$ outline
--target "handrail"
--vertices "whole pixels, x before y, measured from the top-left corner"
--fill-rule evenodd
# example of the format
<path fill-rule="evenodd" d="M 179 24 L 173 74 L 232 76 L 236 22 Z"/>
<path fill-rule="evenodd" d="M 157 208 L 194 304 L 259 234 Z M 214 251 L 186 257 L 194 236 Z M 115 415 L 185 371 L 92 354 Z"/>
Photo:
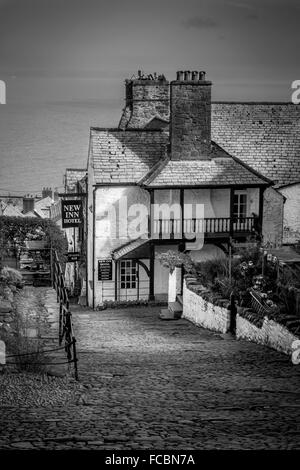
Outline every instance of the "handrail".
<path fill-rule="evenodd" d="M 72 314 L 69 307 L 69 300 L 64 277 L 59 259 L 56 251 L 54 251 L 54 255 L 52 258 L 53 287 L 57 294 L 57 301 L 59 304 L 59 344 L 60 346 L 65 339 L 65 349 L 69 363 L 74 363 L 74 371 L 75 379 L 78 380 L 78 369 L 77 365 L 78 361 L 76 347 L 76 340 L 73 329 L 72 318 Z"/>

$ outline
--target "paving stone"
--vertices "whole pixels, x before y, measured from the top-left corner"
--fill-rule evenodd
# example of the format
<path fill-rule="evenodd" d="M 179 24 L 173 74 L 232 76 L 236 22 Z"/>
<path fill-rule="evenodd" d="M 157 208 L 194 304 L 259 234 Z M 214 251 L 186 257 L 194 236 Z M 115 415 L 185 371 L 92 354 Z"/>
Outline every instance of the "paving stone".
<path fill-rule="evenodd" d="M 224 335 L 220 342 L 220 336 L 196 326 L 183 319 L 172 322 L 164 322 L 159 319 L 160 309 L 155 307 L 135 308 L 95 312 L 72 304 L 74 330 L 76 335 L 79 359 L 79 376 L 82 386 L 81 399 L 63 406 L 51 406 L 31 408 L 0 407 L 0 450 L 17 440 L 43 450 L 92 449 L 118 450 L 127 449 L 208 449 L 300 449 L 298 422 L 300 417 L 300 397 L 298 393 L 300 370 L 292 364 L 288 357 L 265 347 L 243 341 L 237 341 L 231 336 Z"/>
<path fill-rule="evenodd" d="M 10 443 L 11 447 L 21 449 L 25 449 L 27 450 L 34 449 L 34 446 L 29 442 L 17 442 L 15 443 Z"/>

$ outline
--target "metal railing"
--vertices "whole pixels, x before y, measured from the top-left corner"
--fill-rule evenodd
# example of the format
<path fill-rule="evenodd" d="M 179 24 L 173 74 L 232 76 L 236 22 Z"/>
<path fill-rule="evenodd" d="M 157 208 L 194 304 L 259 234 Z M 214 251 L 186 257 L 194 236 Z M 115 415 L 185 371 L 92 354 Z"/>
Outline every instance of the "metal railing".
<path fill-rule="evenodd" d="M 77 365 L 78 361 L 76 349 L 76 340 L 73 329 L 72 320 L 72 314 L 69 307 L 69 300 L 61 265 L 56 250 L 52 254 L 52 275 L 53 287 L 56 291 L 57 295 L 57 301 L 59 304 L 59 345 L 61 345 L 64 339 L 64 344 L 67 357 L 69 363 L 74 363 L 74 371 L 75 379 L 78 380 L 78 369 Z"/>
<path fill-rule="evenodd" d="M 259 314 L 263 317 L 266 316 L 274 311 L 274 308 L 269 306 L 266 304 L 264 299 L 259 292 L 257 292 L 251 289 L 250 291 L 251 299 L 251 306 L 254 311 Z"/>
<path fill-rule="evenodd" d="M 252 232 L 254 229 L 255 217 L 237 217 L 232 219 L 229 217 L 223 217 L 221 218 L 204 218 L 200 219 L 194 218 L 183 220 L 183 228 L 184 234 L 195 233 L 202 233 L 209 234 L 224 233 L 228 234 L 232 231 L 234 233 Z M 164 236 L 168 236 L 172 239 L 182 238 L 182 219 L 154 219 L 153 224 L 153 234 L 161 238 Z"/>

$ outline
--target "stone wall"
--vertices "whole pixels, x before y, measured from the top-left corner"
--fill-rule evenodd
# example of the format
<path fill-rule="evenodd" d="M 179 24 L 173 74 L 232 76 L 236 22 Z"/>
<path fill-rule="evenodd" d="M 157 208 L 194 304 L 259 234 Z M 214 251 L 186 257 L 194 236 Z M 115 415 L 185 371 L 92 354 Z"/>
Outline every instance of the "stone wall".
<path fill-rule="evenodd" d="M 283 233 L 283 219 L 284 203 L 284 199 L 280 193 L 272 188 L 267 188 L 264 193 L 263 212 L 263 238 L 264 242 L 270 241 L 273 244 L 277 245 L 282 243 Z"/>
<path fill-rule="evenodd" d="M 300 240 L 300 183 L 280 188 L 279 190 L 282 195 L 286 197 L 286 201 L 284 205 L 284 217 L 283 221 L 284 229 L 284 243 L 294 243 L 298 240 Z"/>
<path fill-rule="evenodd" d="M 211 82 L 201 81 L 193 83 L 187 82 L 176 81 L 171 83 L 171 149 L 172 159 L 179 160 L 183 158 L 192 160 L 199 159 L 207 159 L 210 152 L 211 140 Z"/>
<path fill-rule="evenodd" d="M 288 331 L 284 326 L 277 323 L 276 322 L 265 317 L 262 327 L 259 328 L 241 316 L 237 315 L 236 324 L 236 335 L 237 339 L 244 339 L 268 346 L 276 350 L 284 353 L 290 355 L 292 354 L 292 343 L 296 340 L 300 339 Z"/>
<path fill-rule="evenodd" d="M 124 110 L 118 127 L 122 129 L 131 128 L 144 128 L 153 118 L 157 117 L 164 120 L 169 120 L 169 111 L 170 107 L 169 98 L 169 82 L 165 80 L 128 80 L 126 83 L 126 106 Z"/>
<path fill-rule="evenodd" d="M 230 312 L 225 308 L 216 306 L 205 300 L 198 294 L 190 290 L 188 286 L 189 282 L 184 279 L 183 292 L 183 312 L 182 317 L 201 327 L 216 331 L 223 333 L 229 332 L 230 322 Z"/>
<path fill-rule="evenodd" d="M 184 279 L 183 294 L 183 312 L 182 317 L 190 321 L 196 325 L 207 329 L 224 333 L 228 332 L 230 328 L 230 311 L 225 308 L 216 306 L 205 300 L 201 297 L 201 293 L 197 293 L 192 291 L 189 286 L 196 285 L 201 290 L 201 286 L 195 281 L 190 281 Z M 259 328 L 244 318 L 237 314 L 236 319 L 236 339 L 243 339 L 267 346 L 291 356 L 293 351 L 292 347 L 293 341 L 300 340 L 283 326 L 265 317 L 262 327 Z"/>

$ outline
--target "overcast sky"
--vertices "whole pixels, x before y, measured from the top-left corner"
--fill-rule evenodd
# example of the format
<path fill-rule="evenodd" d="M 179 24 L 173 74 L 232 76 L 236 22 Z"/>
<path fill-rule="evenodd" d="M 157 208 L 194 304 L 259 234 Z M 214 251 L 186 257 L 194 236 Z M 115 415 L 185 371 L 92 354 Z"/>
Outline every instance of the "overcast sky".
<path fill-rule="evenodd" d="M 177 70 L 205 70 L 214 84 L 212 95 L 213 101 L 280 101 L 291 102 L 291 82 L 300 79 L 299 61 L 300 47 L 300 0 L 34 0 L 0 0 L 0 80 L 5 80 L 7 87 L 7 105 L 0 105 L 0 193 L 36 192 L 43 186 L 61 186 L 66 167 L 85 167 L 87 159 L 90 126 L 114 127 L 118 125 L 124 101 L 124 80 L 131 77 L 140 69 L 147 73 L 163 74 L 170 80 L 175 79 Z"/>
<path fill-rule="evenodd" d="M 214 82 L 213 100 L 267 100 L 290 101 L 290 86 L 292 81 L 300 78 L 299 62 L 300 46 L 300 2 L 296 0 L 84 0 L 0 0 L 0 78 L 7 82 L 7 99 L 10 103 L 44 101 L 84 101 L 98 98 L 112 106 L 124 95 L 123 80 L 142 68 L 146 73 L 163 73 L 170 79 L 175 78 L 176 70 L 207 70 L 207 77 Z"/>

